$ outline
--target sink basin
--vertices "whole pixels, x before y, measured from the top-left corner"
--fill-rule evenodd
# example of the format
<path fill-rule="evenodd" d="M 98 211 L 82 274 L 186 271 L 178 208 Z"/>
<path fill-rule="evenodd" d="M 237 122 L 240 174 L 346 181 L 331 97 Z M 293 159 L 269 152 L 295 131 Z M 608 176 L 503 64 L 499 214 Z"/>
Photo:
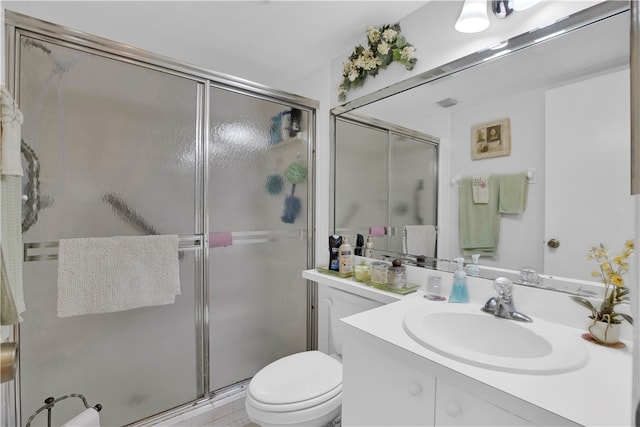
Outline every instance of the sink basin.
<path fill-rule="evenodd" d="M 537 319 L 532 323 L 522 323 L 497 317 L 480 311 L 479 307 L 468 306 L 464 304 L 445 311 L 431 312 L 422 307 L 408 312 L 403 321 L 404 329 L 411 338 L 426 348 L 465 363 L 495 370 L 517 373 L 538 374 L 549 374 L 566 372 L 581 368 L 587 363 L 588 355 L 579 333 L 568 332 L 563 326 Z"/>

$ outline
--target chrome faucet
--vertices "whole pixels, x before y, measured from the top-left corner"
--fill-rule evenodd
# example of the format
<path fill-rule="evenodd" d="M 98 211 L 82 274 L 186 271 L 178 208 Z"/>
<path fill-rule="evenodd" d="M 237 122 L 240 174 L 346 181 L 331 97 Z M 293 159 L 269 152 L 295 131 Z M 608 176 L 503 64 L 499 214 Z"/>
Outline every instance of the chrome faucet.
<path fill-rule="evenodd" d="M 515 309 L 512 294 L 513 286 L 513 282 L 507 278 L 503 277 L 499 277 L 494 280 L 494 287 L 499 297 L 493 297 L 489 299 L 482 309 L 482 311 L 493 314 L 498 317 L 520 321 L 528 322 L 532 322 L 532 319 L 528 316 L 518 312 Z"/>

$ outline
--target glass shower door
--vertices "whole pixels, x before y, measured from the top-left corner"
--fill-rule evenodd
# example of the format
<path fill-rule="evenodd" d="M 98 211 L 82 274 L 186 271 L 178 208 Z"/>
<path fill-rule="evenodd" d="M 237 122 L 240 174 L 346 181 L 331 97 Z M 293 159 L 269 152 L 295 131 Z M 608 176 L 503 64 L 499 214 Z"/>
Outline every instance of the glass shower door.
<path fill-rule="evenodd" d="M 40 200 L 27 200 L 24 210 L 31 219 L 29 229 L 22 235 L 25 243 L 57 243 L 59 239 L 161 234 L 195 235 L 199 230 L 195 215 L 200 203 L 196 192 L 198 176 L 198 97 L 204 85 L 188 79 L 22 35 L 19 45 L 18 91 L 20 107 L 24 114 L 23 139 L 38 158 Z M 57 260 L 42 260 L 42 253 L 30 251 L 24 265 L 24 280 L 26 311 L 20 328 L 21 402 L 23 424 L 50 396 L 59 397 L 73 393 L 82 393 L 91 405 L 102 403 L 101 421 L 104 426 L 124 425 L 193 400 L 203 393 L 196 367 L 198 334 L 194 323 L 197 294 L 203 283 L 197 264 L 200 254 L 196 251 L 184 252 L 180 264 L 181 293 L 174 304 L 110 313 L 58 318 L 56 312 L 57 285 Z M 59 425 L 77 414 L 83 405 L 74 399 L 58 403 L 52 412 L 54 425 Z M 33 420 L 32 426 L 47 425 L 46 411 Z M 25 176 L 26 194 L 32 195 L 34 176 Z M 35 204 L 39 211 L 35 223 L 30 207 Z"/>
<path fill-rule="evenodd" d="M 250 378 L 259 370 L 276 359 L 306 349 L 307 329 L 307 287 L 300 274 L 308 265 L 307 231 L 308 227 L 307 200 L 309 179 L 308 150 L 309 113 L 289 106 L 217 87 L 210 87 L 209 159 L 207 201 L 209 229 L 209 313 L 210 391 L 216 391 Z"/>
<path fill-rule="evenodd" d="M 404 243 L 404 227 L 414 225 L 437 225 L 437 192 L 438 160 L 437 145 L 417 138 L 390 132 L 389 141 L 391 149 L 390 184 L 390 225 L 397 231 L 395 235 L 390 237 L 390 250 L 396 252 L 405 252 Z"/>
<path fill-rule="evenodd" d="M 335 233 L 348 236 L 351 245 L 355 246 L 357 234 L 361 234 L 366 238 L 370 227 L 378 227 L 387 226 L 389 222 L 389 154 L 388 133 L 383 130 L 344 120 L 336 120 L 336 134 L 334 178 L 334 219 Z M 387 250 L 388 236 L 373 237 L 374 249 Z"/>

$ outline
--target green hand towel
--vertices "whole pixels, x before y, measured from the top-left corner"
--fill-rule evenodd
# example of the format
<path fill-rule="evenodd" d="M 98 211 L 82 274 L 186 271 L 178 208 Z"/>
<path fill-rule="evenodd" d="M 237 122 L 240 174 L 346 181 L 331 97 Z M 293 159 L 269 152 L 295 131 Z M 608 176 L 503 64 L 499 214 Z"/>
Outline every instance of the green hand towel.
<path fill-rule="evenodd" d="M 499 212 L 506 214 L 521 214 L 525 211 L 527 197 L 528 181 L 526 173 L 517 173 L 519 174 L 503 175 L 498 178 L 499 184 Z"/>
<path fill-rule="evenodd" d="M 464 178 L 460 180 L 459 195 L 459 221 L 460 245 L 465 255 L 470 255 L 476 253 L 486 255 L 495 255 L 497 250 L 499 235 L 498 192 L 498 181 L 496 176 L 489 176 L 489 194 L 488 203 L 484 204 L 477 204 L 473 202 L 472 187 L 471 178 Z"/>

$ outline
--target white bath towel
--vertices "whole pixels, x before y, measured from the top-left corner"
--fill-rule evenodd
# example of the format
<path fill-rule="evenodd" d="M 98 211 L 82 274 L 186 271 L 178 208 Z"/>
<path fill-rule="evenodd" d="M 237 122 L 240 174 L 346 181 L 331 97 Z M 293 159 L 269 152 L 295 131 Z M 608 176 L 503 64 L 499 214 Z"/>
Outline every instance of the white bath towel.
<path fill-rule="evenodd" d="M 404 247 L 405 253 L 413 255 L 424 255 L 428 257 L 434 257 L 435 255 L 437 231 L 435 225 L 408 225 L 404 227 Z"/>
<path fill-rule="evenodd" d="M 0 102 L 1 106 L 0 113 L 0 117 L 2 125 L 2 141 L 0 154 L 1 158 L 0 166 L 2 175 L 23 176 L 21 160 L 21 126 L 23 122 L 23 115 L 9 92 L 4 85 L 0 89 L 1 97 Z"/>
<path fill-rule="evenodd" d="M 489 183 L 489 176 L 472 176 L 472 190 L 473 202 L 477 204 L 487 204 L 489 200 L 489 190 L 490 192 Z"/>
<path fill-rule="evenodd" d="M 100 427 L 100 418 L 99 413 L 96 409 L 92 408 L 88 408 L 70 420 L 60 426 L 63 427 Z"/>
<path fill-rule="evenodd" d="M 57 308 L 59 317 L 114 312 L 149 306 L 172 304 L 180 293 L 178 253 L 178 235 L 162 235 L 156 236 L 64 239 L 59 241 L 58 260 L 58 295 Z"/>

